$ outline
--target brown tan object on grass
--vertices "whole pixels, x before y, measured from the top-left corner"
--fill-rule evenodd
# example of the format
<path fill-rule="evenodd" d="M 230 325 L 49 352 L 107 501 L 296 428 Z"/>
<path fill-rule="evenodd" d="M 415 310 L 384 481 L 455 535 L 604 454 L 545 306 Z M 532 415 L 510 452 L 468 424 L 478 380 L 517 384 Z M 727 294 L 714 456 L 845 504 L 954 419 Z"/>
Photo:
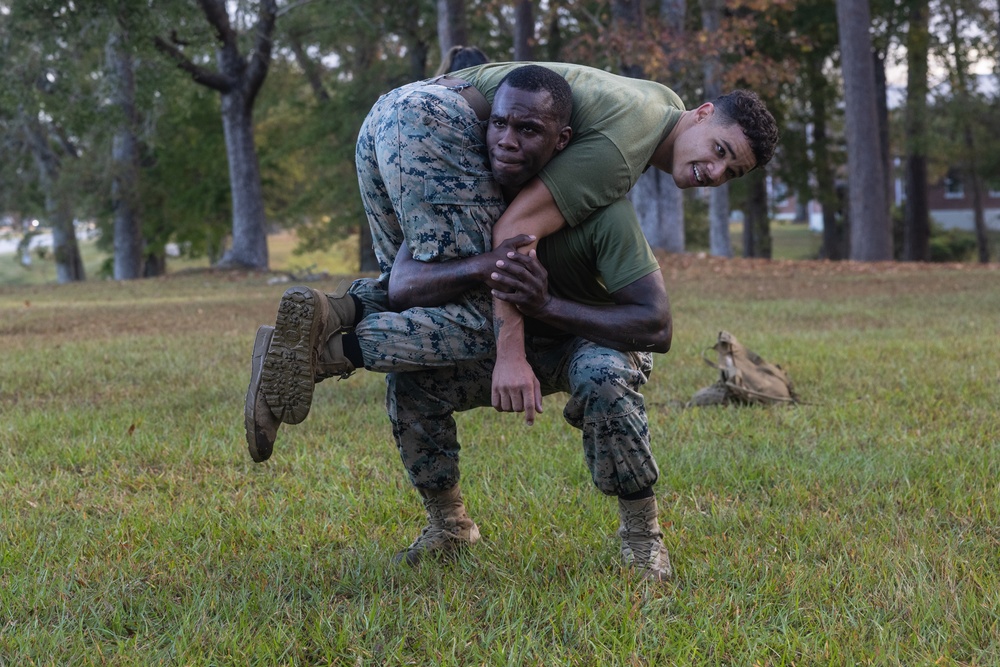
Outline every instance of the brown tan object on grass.
<path fill-rule="evenodd" d="M 717 405 L 756 405 L 793 404 L 799 402 L 789 375 L 779 366 L 768 362 L 744 346 L 729 332 L 721 331 L 713 348 L 717 354 L 718 362 L 714 363 L 705 357 L 706 363 L 720 371 L 720 378 L 715 384 L 697 391 L 686 407 Z"/>

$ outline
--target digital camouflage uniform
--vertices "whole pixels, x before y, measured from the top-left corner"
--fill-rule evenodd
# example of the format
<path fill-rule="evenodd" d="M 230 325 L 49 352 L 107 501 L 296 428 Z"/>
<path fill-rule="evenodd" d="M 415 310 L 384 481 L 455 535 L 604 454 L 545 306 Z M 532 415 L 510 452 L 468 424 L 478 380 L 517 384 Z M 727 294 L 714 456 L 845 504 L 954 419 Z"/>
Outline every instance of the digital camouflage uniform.
<path fill-rule="evenodd" d="M 544 394 L 567 392 L 570 396 L 562 414 L 569 424 L 582 431 L 584 455 L 594 483 L 599 490 L 608 495 L 627 495 L 651 487 L 658 479 L 658 469 L 650 448 L 647 416 L 641 391 L 653 366 L 650 353 L 616 351 L 577 337 L 544 338 L 528 336 L 526 343 L 527 358 L 535 372 Z M 388 376 L 387 409 L 402 458 L 414 487 L 442 491 L 459 482 L 459 448 L 453 412 L 490 406 L 493 358 L 479 361 L 465 362 L 453 367 L 406 373 L 393 373 Z"/>
<path fill-rule="evenodd" d="M 499 189 L 491 178 L 485 144 L 485 127 L 460 95 L 442 86 L 421 82 L 404 86 L 380 98 L 361 127 L 356 153 L 360 187 L 381 272 L 380 278 L 356 280 L 350 290 L 364 305 L 364 316 L 355 329 L 367 370 L 389 373 L 386 404 L 399 450 L 413 485 L 420 489 L 443 490 L 459 482 L 458 444 L 453 412 L 491 405 L 491 385 L 495 354 L 489 291 L 485 287 L 475 290 L 458 303 L 436 308 L 413 308 L 401 313 L 388 312 L 388 277 L 395 256 L 404 239 L 414 257 L 422 261 L 438 261 L 481 254 L 491 249 L 491 227 L 505 209 Z M 573 336 L 554 338 L 527 336 L 527 355 L 545 393 L 570 392 L 564 415 L 568 423 L 583 431 L 584 454 L 596 486 L 607 495 L 629 494 L 652 486 L 659 472 L 650 450 L 647 418 L 640 389 L 653 367 L 648 353 L 618 352 Z"/>
<path fill-rule="evenodd" d="M 380 98 L 369 113 L 360 130 L 355 157 L 361 194 L 373 236 L 373 243 L 381 274 L 378 280 L 357 280 L 349 290 L 363 302 L 365 318 L 355 329 L 365 356 L 367 368 L 384 372 L 450 364 L 457 360 L 483 357 L 491 351 L 482 347 L 482 341 L 492 336 L 491 300 L 486 286 L 471 291 L 457 303 L 437 307 L 412 309 L 404 315 L 388 312 L 388 277 L 396 255 L 404 239 L 414 259 L 431 262 L 473 256 L 491 250 L 491 227 L 505 209 L 502 193 L 492 178 L 485 146 L 485 126 L 460 94 L 441 85 L 417 82 L 395 89 Z"/>

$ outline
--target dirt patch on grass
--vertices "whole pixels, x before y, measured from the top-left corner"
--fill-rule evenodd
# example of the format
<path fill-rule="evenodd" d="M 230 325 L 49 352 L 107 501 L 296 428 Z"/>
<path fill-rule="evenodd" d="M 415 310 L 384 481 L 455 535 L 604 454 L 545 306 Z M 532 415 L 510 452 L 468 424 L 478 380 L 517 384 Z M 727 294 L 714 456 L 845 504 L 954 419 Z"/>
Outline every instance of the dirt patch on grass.
<path fill-rule="evenodd" d="M 808 260 L 777 260 L 709 257 L 703 254 L 679 254 L 657 253 L 670 293 L 693 293 L 708 296 L 716 295 L 739 299 L 786 299 L 941 293 L 967 289 L 979 282 L 985 288 L 995 288 L 1000 280 L 1000 264 L 937 264 L 902 262 L 872 262 Z"/>
<path fill-rule="evenodd" d="M 289 283 L 274 281 L 280 274 L 205 270 L 131 282 L 93 281 L 77 284 L 0 289 L 0 339 L 8 349 L 73 341 L 111 339 L 130 336 L 243 335 L 250 339 L 259 324 L 273 323 L 277 302 Z M 810 299 L 919 295 L 996 290 L 1000 285 L 1000 265 L 837 262 L 716 258 L 700 254 L 658 254 L 670 295 L 678 307 L 688 298 L 724 301 Z M 308 284 L 330 293 L 352 276 L 335 276 Z"/>

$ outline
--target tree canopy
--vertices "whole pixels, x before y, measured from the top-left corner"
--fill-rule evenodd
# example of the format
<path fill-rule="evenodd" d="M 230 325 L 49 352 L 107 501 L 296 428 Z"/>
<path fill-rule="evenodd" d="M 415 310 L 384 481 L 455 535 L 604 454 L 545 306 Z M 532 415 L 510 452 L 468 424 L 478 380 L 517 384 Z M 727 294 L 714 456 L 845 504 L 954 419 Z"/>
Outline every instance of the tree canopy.
<path fill-rule="evenodd" d="M 826 257 L 851 257 L 850 248 L 868 247 L 857 238 L 889 230 L 890 215 L 844 204 L 859 194 L 851 187 L 845 119 L 845 54 L 874 62 L 875 98 L 886 98 L 886 73 L 906 69 L 908 52 L 926 43 L 926 96 L 893 95 L 894 108 L 877 120 L 883 132 L 881 160 L 887 171 L 911 154 L 926 162 L 926 180 L 959 177 L 983 193 L 1000 188 L 998 162 L 998 8 L 969 0 L 850 0 L 868 6 L 872 54 L 845 53 L 834 4 L 811 0 L 621 0 L 609 3 L 592 0 L 438 0 L 345 2 L 341 0 L 200 0 L 188 3 L 150 3 L 137 0 L 0 0 L 0 216 L 10 220 L 37 218 L 59 232 L 60 280 L 83 279 L 74 230 L 79 221 L 97 221 L 117 266 L 123 210 L 132 218 L 146 275 L 162 270 L 167 243 L 176 243 L 187 253 L 259 268 L 268 266 L 260 234 L 281 227 L 294 229 L 304 247 L 320 248 L 365 228 L 353 163 L 354 142 L 363 117 L 382 92 L 433 73 L 447 40 L 462 39 L 499 61 L 530 53 L 536 59 L 572 61 L 621 72 L 633 71 L 674 88 L 691 107 L 711 94 L 703 65 L 711 62 L 720 88 L 749 87 L 763 96 L 779 121 L 783 138 L 769 170 L 772 197 L 783 191 L 822 203 Z M 733 209 L 760 208 L 762 182 L 735 183 L 730 194 Z M 131 74 L 131 98 L 124 96 L 123 62 Z M 920 78 L 902 84 L 896 76 L 889 87 L 918 89 Z M 745 246 L 763 252 L 760 237 Z M 225 120 L 235 105 L 242 117 Z"/>

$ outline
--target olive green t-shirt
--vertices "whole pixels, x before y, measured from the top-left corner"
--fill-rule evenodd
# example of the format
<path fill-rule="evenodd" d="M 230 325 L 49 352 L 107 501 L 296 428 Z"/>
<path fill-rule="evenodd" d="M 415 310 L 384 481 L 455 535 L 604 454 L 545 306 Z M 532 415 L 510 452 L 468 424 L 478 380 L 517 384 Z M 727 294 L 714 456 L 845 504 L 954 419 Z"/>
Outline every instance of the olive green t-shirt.
<path fill-rule="evenodd" d="M 491 104 L 500 82 L 508 72 L 526 64 L 537 64 L 552 70 L 564 77 L 570 85 L 573 96 L 571 123 L 574 135 L 566 149 L 552 159 L 539 175 L 551 193 L 568 224 L 574 226 L 586 219 L 595 211 L 624 197 L 645 169 L 655 150 L 674 127 L 684 110 L 684 104 L 675 93 L 661 84 L 651 81 L 624 77 L 586 66 L 564 63 L 533 63 L 517 62 L 487 64 L 456 71 L 453 75 L 470 82 L 484 94 Z"/>
<path fill-rule="evenodd" d="M 539 260 L 547 270 L 549 291 L 555 296 L 582 304 L 599 306 L 615 304 L 611 294 L 660 268 L 658 263 L 644 235 L 631 203 L 624 198 L 596 211 L 583 225 L 564 228 L 550 236 L 540 239 L 537 250 Z M 566 333 L 529 318 L 526 322 L 526 331 L 534 335 L 562 335 Z"/>

